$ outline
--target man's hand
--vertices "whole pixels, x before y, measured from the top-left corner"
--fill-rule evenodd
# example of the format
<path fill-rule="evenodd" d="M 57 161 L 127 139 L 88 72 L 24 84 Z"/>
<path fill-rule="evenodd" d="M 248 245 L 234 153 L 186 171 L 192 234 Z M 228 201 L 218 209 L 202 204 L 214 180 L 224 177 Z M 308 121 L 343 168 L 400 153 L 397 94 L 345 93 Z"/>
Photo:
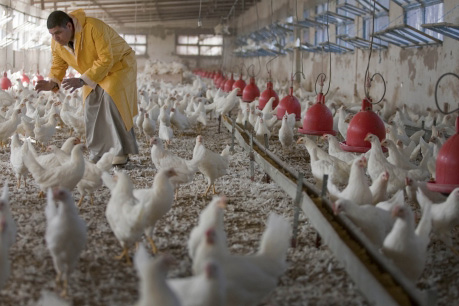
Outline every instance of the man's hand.
<path fill-rule="evenodd" d="M 35 90 L 39 92 L 44 91 L 50 91 L 54 89 L 57 84 L 58 83 L 56 83 L 52 81 L 42 80 L 38 80 L 36 86 L 35 85 Z"/>
<path fill-rule="evenodd" d="M 65 90 L 71 89 L 70 93 L 72 93 L 77 89 L 82 87 L 83 85 L 80 80 L 80 78 L 67 78 L 62 81 L 62 85 Z"/>

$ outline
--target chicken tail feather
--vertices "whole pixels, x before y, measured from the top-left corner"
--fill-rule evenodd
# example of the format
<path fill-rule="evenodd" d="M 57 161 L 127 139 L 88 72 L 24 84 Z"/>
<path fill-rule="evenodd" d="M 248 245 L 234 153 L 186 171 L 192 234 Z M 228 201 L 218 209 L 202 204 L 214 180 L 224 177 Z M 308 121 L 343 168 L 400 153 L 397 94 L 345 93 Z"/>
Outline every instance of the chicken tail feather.
<path fill-rule="evenodd" d="M 290 244 L 290 237 L 292 230 L 290 225 L 288 221 L 281 216 L 274 213 L 271 213 L 268 218 L 267 225 L 265 230 L 261 239 L 261 243 L 258 252 L 258 254 L 267 256 L 274 260 L 282 262 L 285 261 L 287 250 Z"/>

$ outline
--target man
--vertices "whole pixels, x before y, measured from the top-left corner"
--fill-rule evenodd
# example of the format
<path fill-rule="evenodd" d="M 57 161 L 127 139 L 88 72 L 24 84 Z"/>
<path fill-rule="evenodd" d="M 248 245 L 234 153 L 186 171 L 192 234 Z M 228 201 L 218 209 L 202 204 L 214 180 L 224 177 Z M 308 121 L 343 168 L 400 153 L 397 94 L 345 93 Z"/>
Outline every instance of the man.
<path fill-rule="evenodd" d="M 97 162 L 103 154 L 113 147 L 116 155 L 112 162 L 115 166 L 127 163 L 129 154 L 138 154 L 138 148 L 133 127 L 133 117 L 137 115 L 137 87 L 136 83 L 137 69 L 135 53 L 125 41 L 109 26 L 102 21 L 91 17 L 87 17 L 82 9 L 67 14 L 61 11 L 55 11 L 50 14 L 47 21 L 47 27 L 52 37 L 52 65 L 49 75 L 49 81 L 44 80 L 38 81 L 35 88 L 38 92 L 43 91 L 57 91 L 61 86 L 72 93 L 76 89 L 83 87 L 84 114 L 86 130 L 86 144 L 90 152 L 90 158 L 91 162 Z M 81 78 L 71 78 L 63 79 L 69 65 L 81 74 Z"/>

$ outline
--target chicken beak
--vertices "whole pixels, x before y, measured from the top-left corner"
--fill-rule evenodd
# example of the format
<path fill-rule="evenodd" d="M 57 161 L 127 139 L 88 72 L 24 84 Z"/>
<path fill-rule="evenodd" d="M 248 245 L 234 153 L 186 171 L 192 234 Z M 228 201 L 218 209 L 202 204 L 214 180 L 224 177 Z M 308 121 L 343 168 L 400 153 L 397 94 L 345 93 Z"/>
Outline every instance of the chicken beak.
<path fill-rule="evenodd" d="M 297 141 L 296 143 L 299 144 L 303 143 L 303 141 L 304 141 L 302 137 L 300 137 Z"/>
<path fill-rule="evenodd" d="M 227 201 L 227 197 L 223 195 L 222 195 L 219 200 L 217 205 L 222 209 L 226 209 Z"/>
<path fill-rule="evenodd" d="M 405 177 L 405 184 L 406 186 L 410 186 L 412 182 L 410 178 L 409 177 Z"/>
<path fill-rule="evenodd" d="M 334 215 L 338 215 L 338 208 L 335 201 L 334 203 L 333 201 L 332 206 L 332 208 Z"/>
<path fill-rule="evenodd" d="M 400 216 L 401 216 L 401 207 L 397 205 L 398 206 L 396 206 L 392 209 L 391 216 L 394 218 Z"/>

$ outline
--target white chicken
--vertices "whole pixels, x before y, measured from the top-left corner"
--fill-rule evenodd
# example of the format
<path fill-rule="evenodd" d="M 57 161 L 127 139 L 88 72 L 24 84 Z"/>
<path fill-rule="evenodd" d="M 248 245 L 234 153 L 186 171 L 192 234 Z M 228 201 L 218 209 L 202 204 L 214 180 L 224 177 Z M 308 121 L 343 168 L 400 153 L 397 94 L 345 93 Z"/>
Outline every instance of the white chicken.
<path fill-rule="evenodd" d="M 218 234 L 212 227 L 206 231 L 206 237 L 198 247 L 193 263 L 193 272 L 195 275 L 203 272 L 209 260 L 214 260 L 220 264 L 227 280 L 227 305 L 255 305 L 259 302 L 276 287 L 279 278 L 285 271 L 287 266 L 286 259 L 286 253 L 290 243 L 291 228 L 289 223 L 281 216 L 271 213 L 269 216 L 266 228 L 262 236 L 260 246 L 257 253 L 253 255 L 232 255 L 221 249 Z"/>
<path fill-rule="evenodd" d="M 33 154 L 40 165 L 41 165 L 45 168 L 52 168 L 57 167 L 61 165 L 61 162 L 56 158 L 55 154 L 51 152 L 46 154 L 38 155 L 31 143 L 29 141 L 29 149 Z M 70 156 L 71 152 L 75 145 L 81 143 L 80 139 L 76 137 L 69 137 L 62 145 L 60 149 L 61 149 L 61 151 Z"/>
<path fill-rule="evenodd" d="M 213 186 L 213 193 L 216 194 L 215 185 L 215 180 L 222 176 L 226 174 L 229 166 L 229 151 L 230 147 L 227 145 L 220 155 L 206 148 L 202 143 L 203 139 L 201 135 L 198 135 L 196 139 L 196 144 L 193 151 L 193 160 L 196 160 L 198 167 L 199 171 L 207 178 L 208 186 L 204 194 L 205 198 L 211 187 Z"/>
<path fill-rule="evenodd" d="M 167 146 L 171 144 L 171 141 L 173 137 L 173 131 L 171 127 L 166 124 L 163 120 L 160 120 L 159 126 L 159 130 L 158 134 L 159 138 L 165 142 Z"/>
<path fill-rule="evenodd" d="M 152 119 L 151 119 L 149 114 L 147 113 L 144 114 L 144 119 L 142 123 L 142 129 L 147 141 L 147 143 L 149 139 L 155 135 L 156 129 L 156 122 Z"/>
<path fill-rule="evenodd" d="M 173 108 L 171 110 L 170 116 L 171 124 L 177 128 L 180 132 L 182 134 L 184 130 L 188 129 L 192 126 L 191 125 L 186 115 L 182 114 L 179 109 Z"/>
<path fill-rule="evenodd" d="M 24 145 L 29 145 L 26 143 L 22 143 L 17 133 L 14 133 L 11 140 L 10 161 L 11 165 L 17 181 L 17 188 L 20 188 L 21 182 L 22 177 L 23 179 L 25 188 L 27 185 L 26 180 L 28 172 L 27 168 L 24 164 L 23 160 L 22 147 Z"/>
<path fill-rule="evenodd" d="M 187 244 L 188 246 L 188 253 L 192 260 L 195 256 L 196 250 L 199 245 L 204 238 L 205 240 L 205 233 L 209 228 L 213 228 L 217 233 L 218 237 L 220 237 L 219 241 L 223 252 L 226 247 L 226 233 L 224 229 L 223 218 L 223 211 L 226 206 L 226 197 L 214 197 L 210 203 L 202 210 L 200 214 L 198 224 L 191 231 L 189 239 Z"/>
<path fill-rule="evenodd" d="M 422 218 L 415 229 L 415 222 L 413 213 L 411 209 L 408 205 L 395 205 L 392 210 L 392 216 L 397 218 L 392 229 L 384 240 L 382 250 L 383 254 L 387 256 L 402 272 L 409 279 L 415 282 L 423 272 L 425 266 L 427 255 L 427 247 L 430 241 L 429 237 L 432 225 L 431 213 L 430 206 L 424 210 Z"/>
<path fill-rule="evenodd" d="M 61 295 L 67 296 L 69 276 L 75 268 L 81 253 L 86 246 L 87 238 L 87 229 L 84 220 L 78 215 L 78 211 L 74 202 L 73 197 L 69 191 L 63 188 L 56 188 L 52 191 L 50 187 L 48 190 L 47 204 L 45 212 L 47 224 L 45 236 L 46 243 L 52 257 L 55 270 L 57 274 L 56 281 L 59 286 L 62 281 L 62 291 Z"/>
<path fill-rule="evenodd" d="M 365 172 L 367 164 L 367 159 L 363 156 L 359 158 L 356 158 L 352 164 L 348 183 L 345 189 L 341 191 L 335 186 L 331 180 L 328 181 L 327 185 L 330 196 L 332 200 L 341 199 L 346 199 L 355 203 L 359 205 L 371 204 L 373 200 L 373 196 L 368 183 L 367 177 L 365 176 Z"/>
<path fill-rule="evenodd" d="M 154 259 L 150 258 L 144 246 L 140 245 L 135 255 L 134 259 L 135 267 L 140 279 L 140 297 L 135 306 L 181 306 L 179 299 L 166 282 L 167 271 L 172 260 L 170 256 L 161 255 Z"/>
<path fill-rule="evenodd" d="M 127 263 L 131 264 L 130 258 L 128 252 L 131 245 L 139 241 L 143 233 L 144 227 L 144 214 L 145 208 L 139 200 L 134 197 L 134 187 L 128 175 L 123 172 L 116 172 L 113 179 L 106 171 L 102 175 L 103 182 L 111 190 L 111 196 L 105 211 L 105 215 L 110 226 L 115 236 L 122 246 L 123 252 L 115 259 L 119 260 L 125 258 Z"/>
<path fill-rule="evenodd" d="M 334 202 L 332 207 L 334 214 L 344 213 L 362 232 L 376 247 L 381 247 L 387 234 L 389 233 L 395 221 L 391 217 L 390 212 L 374 206 L 371 204 L 359 205 L 346 199 L 339 199 L 338 201 Z"/>
<path fill-rule="evenodd" d="M 420 206 L 416 194 L 418 189 L 421 189 L 424 195 L 434 203 L 439 203 L 443 202 L 448 198 L 440 193 L 432 191 L 427 187 L 427 182 L 423 181 L 417 181 L 407 177 L 405 180 L 405 191 L 407 195 L 408 199 L 409 199 L 415 203 Z"/>
<path fill-rule="evenodd" d="M 423 211 L 430 209 L 432 218 L 432 231 L 448 246 L 459 256 L 459 252 L 452 247 L 451 232 L 459 223 L 459 187 L 451 192 L 447 199 L 443 202 L 434 204 L 424 193 L 421 188 L 418 189 L 417 194 L 417 199 Z"/>
<path fill-rule="evenodd" d="M 174 167 L 176 175 L 170 178 L 175 190 L 175 197 L 177 200 L 178 194 L 178 189 L 180 185 L 189 183 L 193 180 L 194 176 L 198 169 L 197 163 L 198 161 L 196 159 L 188 160 L 183 159 L 164 149 L 161 139 L 153 136 L 150 140 L 150 144 L 152 145 L 151 152 L 151 158 L 153 163 L 158 170 L 161 169 Z"/>
<path fill-rule="evenodd" d="M 328 151 L 329 155 L 333 156 L 347 163 L 350 163 L 358 157 L 356 154 L 342 150 L 338 141 L 336 137 L 332 135 L 326 134 L 322 137 L 326 140 L 328 140 Z"/>
<path fill-rule="evenodd" d="M 112 162 L 115 155 L 113 148 L 109 151 L 104 153 L 99 161 L 95 164 L 85 161 L 85 170 L 82 179 L 77 183 L 77 188 L 81 196 L 79 201 L 77 205 L 80 206 L 85 196 L 89 194 L 91 204 L 93 204 L 93 195 L 94 191 L 101 187 L 103 182 L 101 177 L 103 172 L 109 171 L 112 166 Z"/>
<path fill-rule="evenodd" d="M 312 149 L 316 150 L 316 161 L 320 161 L 320 165 L 324 166 L 328 163 L 327 171 L 316 172 L 316 176 L 317 184 L 321 184 L 323 178 L 323 174 L 328 174 L 335 184 L 346 184 L 348 181 L 350 173 L 350 165 L 343 161 L 335 157 L 330 155 L 320 148 L 319 148 L 315 142 L 305 135 L 297 140 L 297 144 L 304 144 L 310 156 L 312 155 Z M 319 168 L 314 169 L 318 170 Z"/>
<path fill-rule="evenodd" d="M 384 139 L 381 143 L 381 146 L 386 147 L 388 148 L 389 154 L 387 161 L 394 165 L 394 166 L 402 168 L 407 170 L 411 169 L 415 169 L 418 168 L 416 165 L 412 164 L 406 156 L 399 151 L 396 145 L 392 140 L 388 139 Z"/>
<path fill-rule="evenodd" d="M 197 275 L 184 278 L 168 279 L 167 282 L 171 289 L 178 297 L 182 306 L 221 306 L 226 305 L 226 280 L 220 264 L 211 261 L 206 264 L 203 272 Z"/>
<path fill-rule="evenodd" d="M 389 176 L 389 172 L 385 171 L 384 170 L 372 184 L 370 188 L 372 195 L 372 203 L 375 205 L 380 202 L 385 201 L 388 199 L 387 187 L 388 185 Z"/>
<path fill-rule="evenodd" d="M 38 120 L 35 120 L 35 124 L 34 133 L 36 141 L 40 143 L 42 147 L 46 146 L 51 139 L 54 135 L 56 131 L 57 119 L 58 115 L 52 115 L 44 125 L 40 124 Z"/>
<path fill-rule="evenodd" d="M 257 127 L 256 125 L 255 135 L 257 139 L 260 143 L 264 145 L 265 143 L 265 136 L 266 134 L 268 141 L 271 136 L 271 134 L 268 128 L 265 123 L 263 118 L 259 118 L 258 123 Z"/>
<path fill-rule="evenodd" d="M 395 166 L 388 162 L 382 151 L 379 139 L 376 135 L 368 134 L 365 138 L 365 140 L 371 142 L 371 149 L 369 150 L 368 173 L 372 179 L 372 180 L 376 180 L 381 173 L 385 171 L 389 172 L 388 192 L 391 194 L 395 192 L 404 187 L 405 177 L 410 177 L 414 179 L 421 179 L 425 177 L 425 173 L 422 169 L 406 170 Z"/>
<path fill-rule="evenodd" d="M 29 149 L 29 146 L 23 146 L 23 157 L 24 163 L 36 182 L 39 186 L 41 190 L 40 196 L 49 188 L 59 186 L 66 188 L 69 190 L 73 190 L 78 183 L 83 177 L 85 169 L 85 163 L 82 150 L 83 144 L 78 144 L 72 149 L 70 158 L 66 163 L 54 168 L 46 168 L 39 164 Z"/>
<path fill-rule="evenodd" d="M 171 178 L 177 175 L 174 168 L 165 168 L 160 170 L 155 176 L 152 188 L 148 189 L 135 189 L 133 192 L 134 198 L 144 207 L 143 211 L 144 227 L 145 228 L 144 232 L 154 254 L 157 254 L 157 248 L 152 238 L 156 222 L 160 219 L 171 209 L 174 199 L 174 187 L 171 182 Z"/>
<path fill-rule="evenodd" d="M 238 103 L 238 99 L 237 94 L 240 89 L 239 88 L 235 88 L 225 97 L 222 99 L 216 101 L 213 103 L 218 103 L 216 106 L 215 110 L 218 115 L 227 115 Z"/>
<path fill-rule="evenodd" d="M 1 147 L 4 147 L 8 139 L 9 138 L 14 134 L 17 128 L 21 121 L 21 110 L 17 108 L 12 114 L 11 118 L 10 118 L 6 121 L 0 123 L 0 143 Z"/>
<path fill-rule="evenodd" d="M 284 151 L 288 149 L 289 151 L 294 141 L 294 135 L 293 130 L 289 125 L 287 119 L 288 121 L 288 116 L 284 115 L 282 119 L 282 124 L 280 129 L 279 130 L 278 137 Z"/>
<path fill-rule="evenodd" d="M 334 178 L 335 166 L 335 165 L 332 161 L 323 159 L 319 159 L 317 152 L 317 148 L 312 148 L 310 152 L 310 159 L 311 171 L 313 176 L 316 181 L 316 185 L 320 187 L 323 183 L 324 175 L 328 175 L 330 181 Z"/>

